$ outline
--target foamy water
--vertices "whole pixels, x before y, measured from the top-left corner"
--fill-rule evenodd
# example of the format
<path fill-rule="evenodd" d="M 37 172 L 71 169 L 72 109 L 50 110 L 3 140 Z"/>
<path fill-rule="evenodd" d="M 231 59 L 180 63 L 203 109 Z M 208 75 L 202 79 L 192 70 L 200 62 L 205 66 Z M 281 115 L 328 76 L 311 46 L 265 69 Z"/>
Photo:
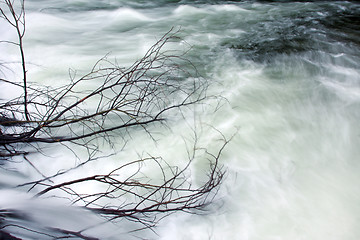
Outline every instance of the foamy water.
<path fill-rule="evenodd" d="M 193 123 L 195 118 L 201 145 L 215 150 L 219 143 L 219 135 L 215 128 L 227 137 L 236 134 L 223 153 L 221 161 L 228 173 L 207 215 L 174 214 L 162 221 L 156 229 L 157 235 L 149 231 L 127 234 L 135 227 L 129 222 L 96 228 L 88 232 L 101 239 L 129 239 L 138 236 L 148 239 L 173 239 L 310 240 L 357 240 L 360 236 L 360 190 L 358 186 L 360 179 L 360 128 L 358 122 L 360 115 L 360 81 L 359 4 L 354 2 L 308 3 L 291 2 L 277 3 L 248 1 L 215 3 L 183 1 L 164 1 L 160 3 L 137 1 L 28 1 L 27 32 L 25 43 L 29 78 L 34 82 L 52 85 L 65 83 L 69 78 L 69 68 L 76 70 L 79 76 L 89 70 L 96 61 L 107 54 L 121 65 L 127 66 L 143 55 L 150 46 L 172 27 L 179 28 L 183 40 L 168 47 L 184 51 L 191 45 L 188 57 L 209 82 L 209 93 L 226 98 L 217 109 L 218 100 L 208 99 L 206 106 L 189 110 L 190 119 L 183 120 L 176 118 L 170 125 L 173 131 L 160 127 L 152 129 L 157 140 L 156 144 L 143 132 L 135 131 L 126 146 L 120 138 L 117 146 L 125 148 L 116 156 L 111 156 L 104 161 L 91 163 L 88 167 L 74 172 L 72 176 L 86 176 L 111 169 L 123 158 L 136 159 L 140 154 L 161 155 L 172 164 L 182 163 L 193 134 Z M 15 186 L 26 180 L 32 180 L 40 177 L 27 165 L 15 165 L 25 174 L 2 172 L 4 176 L 0 207 L 18 209 L 37 216 L 36 224 L 40 229 L 47 225 L 71 226 L 81 228 L 102 220 L 83 212 L 76 215 L 79 226 L 71 225 L 74 221 L 70 215 L 62 215 L 57 211 L 48 211 L 53 205 L 65 210 L 66 201 L 27 200 L 28 196 Z M 61 169 L 75 165 L 70 154 L 64 154 L 59 146 L 47 150 L 51 156 L 52 165 L 48 164 L 49 159 L 39 154 L 31 156 L 40 170 L 50 175 Z M 208 165 L 199 161 L 192 170 L 194 181 L 200 181 Z M 1 61 L 16 59 L 16 50 L 2 47 Z M 16 78 L 17 74 L 5 70 L 6 75 Z M 145 172 L 156 177 L 149 165 Z M 27 239 L 47 238 L 36 234 Z M 29 201 L 35 208 L 24 209 Z M 6 29 L 6 37 L 11 38 L 11 32 Z M 8 93 L 1 91 L 2 96 L 8 97 Z M 10 204 L 13 198 L 19 199 Z"/>

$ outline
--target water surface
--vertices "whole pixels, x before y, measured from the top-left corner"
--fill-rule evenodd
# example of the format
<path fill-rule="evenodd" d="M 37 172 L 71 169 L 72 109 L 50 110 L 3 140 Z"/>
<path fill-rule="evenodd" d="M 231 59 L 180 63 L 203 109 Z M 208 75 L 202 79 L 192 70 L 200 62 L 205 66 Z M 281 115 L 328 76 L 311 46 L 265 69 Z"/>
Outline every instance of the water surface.
<path fill-rule="evenodd" d="M 170 46 L 181 51 L 191 46 L 187 56 L 195 65 L 201 75 L 209 81 L 209 93 L 225 97 L 227 101 L 218 110 L 214 111 L 217 100 L 209 99 L 205 108 L 199 109 L 196 115 L 201 122 L 211 125 L 228 137 L 238 132 L 226 149 L 221 160 L 227 170 L 226 177 L 209 214 L 204 216 L 177 214 L 170 216 L 157 227 L 157 236 L 150 232 L 140 233 L 142 237 L 154 239 L 201 239 L 292 240 L 311 239 L 357 240 L 360 235 L 360 190 L 358 186 L 360 178 L 360 128 L 358 122 L 360 114 L 360 6 L 357 2 L 343 1 L 206 1 L 165 0 L 157 1 L 136 0 L 80 1 L 35 0 L 27 2 L 27 32 L 25 44 L 30 78 L 39 83 L 55 85 L 69 80 L 68 68 L 76 69 L 79 75 L 88 71 L 98 59 L 109 53 L 120 64 L 127 66 L 143 55 L 152 44 L 171 28 L 180 29 L 179 35 L 184 39 Z M 191 129 L 174 133 L 179 135 L 175 142 L 166 130 L 159 127 L 159 143 L 155 146 L 140 133 L 133 135 L 133 140 L 119 156 L 136 156 L 136 152 L 143 151 L 158 153 L 166 157 L 181 155 L 184 148 L 181 136 L 192 134 Z M 208 133 L 205 129 L 199 133 L 208 147 L 216 146 L 219 135 Z M 208 165 L 199 163 L 194 170 L 195 174 L 205 169 Z M 9 57 L 16 59 L 16 50 L 6 50 Z M 126 239 L 137 234 L 123 235 L 117 239 Z M 99 229 L 96 235 L 110 236 Z M 49 171 L 54 171 L 45 164 L 40 167 Z M 187 125 L 179 120 L 176 126 Z"/>

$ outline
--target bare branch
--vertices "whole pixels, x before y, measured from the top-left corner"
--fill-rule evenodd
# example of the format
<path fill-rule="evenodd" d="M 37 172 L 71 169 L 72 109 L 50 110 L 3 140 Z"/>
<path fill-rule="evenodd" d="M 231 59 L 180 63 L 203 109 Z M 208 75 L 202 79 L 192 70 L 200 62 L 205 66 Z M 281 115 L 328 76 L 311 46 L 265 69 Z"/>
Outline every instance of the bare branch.
<path fill-rule="evenodd" d="M 4 11 L 4 10 L 0 8 L 0 14 L 1 18 L 5 19 L 16 31 L 18 39 L 17 43 L 10 41 L 0 41 L 4 43 L 9 43 L 18 46 L 20 53 L 23 79 L 24 103 L 23 102 L 24 110 L 24 115 L 26 120 L 29 121 L 30 117 L 28 109 L 28 98 L 27 77 L 27 73 L 23 43 L 25 32 L 25 1 L 23 0 L 20 1 L 20 5 L 19 14 L 14 7 L 14 2 L 9 0 L 4 1 L 8 8 L 10 17 Z"/>
<path fill-rule="evenodd" d="M 5 84 L 24 88 L 22 95 L 8 101 L 0 102 L 0 159 L 9 162 L 13 158 L 21 156 L 39 178 L 18 185 L 18 188 L 25 189 L 37 199 L 53 196 L 69 199 L 71 203 L 99 215 L 112 222 L 122 219 L 141 224 L 145 229 L 152 228 L 163 218 L 175 212 L 202 213 L 213 200 L 224 177 L 224 172 L 219 161 L 221 153 L 229 141 L 220 132 L 221 140 L 219 150 L 214 153 L 203 149 L 198 144 L 198 137 L 195 130 L 192 149 L 188 149 L 188 155 L 179 166 L 173 166 L 161 157 L 147 156 L 135 160 L 127 159 L 119 161 L 119 165 L 106 173 L 60 180 L 70 172 L 100 159 L 99 140 L 111 148 L 113 140 L 120 138 L 124 139 L 124 146 L 131 135 L 129 129 L 138 129 L 152 136 L 150 126 L 157 124 L 165 126 L 171 113 L 185 109 L 206 99 L 207 81 L 199 76 L 195 66 L 189 62 L 184 54 L 174 51 L 165 51 L 164 46 L 173 41 L 179 41 L 176 31 L 170 30 L 151 46 L 144 56 L 129 67 L 121 67 L 107 56 L 96 62 L 90 72 L 76 79 L 72 76 L 67 84 L 56 88 L 27 83 L 23 40 L 25 33 L 25 18 L 24 1 L 20 0 L 20 9 L 16 10 L 13 1 L 5 0 L 9 12 L 0 9 L 1 18 L 17 31 L 18 43 L 5 40 L 0 42 L 16 44 L 20 50 L 23 78 L 21 83 L 11 82 L 5 79 L 0 79 Z M 55 173 L 43 173 L 29 157 L 30 152 L 42 152 L 45 146 L 58 144 L 74 153 L 79 162 L 66 169 L 60 169 Z M 203 183 L 196 185 L 189 178 L 191 165 L 200 158 L 210 160 L 206 179 Z M 46 236 L 66 238 L 75 237 L 82 239 L 93 239 L 82 232 L 59 228 L 51 228 L 56 234 L 43 232 Z M 151 165 L 158 174 L 157 179 L 145 175 L 144 165 Z M 81 185 L 91 184 L 97 187 L 95 192 L 81 192 Z M 73 149 L 76 146 L 86 150 L 87 158 L 80 158 Z M 3 228 L 14 226 L 31 231 L 38 231 L 8 222 Z M 206 155 L 200 157 L 200 152 Z"/>

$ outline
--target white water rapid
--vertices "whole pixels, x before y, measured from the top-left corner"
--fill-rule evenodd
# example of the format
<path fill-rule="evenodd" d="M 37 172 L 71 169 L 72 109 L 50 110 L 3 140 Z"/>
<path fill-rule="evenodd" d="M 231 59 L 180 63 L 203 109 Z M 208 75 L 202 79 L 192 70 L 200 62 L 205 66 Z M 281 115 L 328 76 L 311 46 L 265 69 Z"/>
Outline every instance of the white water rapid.
<path fill-rule="evenodd" d="M 131 223 L 101 226 L 86 233 L 100 239 L 124 239 L 201 240 L 205 239 L 250 240 L 360 240 L 360 46 L 360 4 L 352 1 L 170 1 L 91 0 L 87 1 L 29 0 L 26 4 L 26 36 L 24 41 L 29 80 L 37 83 L 57 86 L 69 80 L 69 68 L 75 70 L 78 77 L 90 70 L 95 62 L 107 54 L 121 65 L 128 66 L 143 55 L 154 42 L 173 27 L 180 30 L 179 35 L 184 40 L 167 47 L 182 51 L 189 50 L 187 56 L 209 83 L 208 94 L 225 97 L 217 109 L 218 99 L 208 99 L 204 107 L 196 108 L 193 118 L 180 120 L 170 123 L 172 130 L 159 126 L 152 130 L 157 140 L 156 145 L 145 133 L 133 131 L 131 140 L 120 153 L 88 168 L 72 173 L 80 176 L 95 173 L 100 169 L 111 169 L 118 159 L 135 158 L 144 152 L 161 156 L 173 165 L 188 155 L 186 151 L 194 130 L 189 126 L 195 120 L 204 124 L 197 129 L 203 147 L 217 149 L 220 137 L 215 128 L 228 138 L 235 134 L 219 159 L 227 173 L 212 205 L 204 215 L 177 213 L 163 219 L 155 229 L 156 234 L 151 231 L 128 233 L 132 228 Z M 37 217 L 34 225 L 68 226 L 95 224 L 103 221 L 87 212 L 79 212 L 66 205 L 66 201 L 32 200 L 16 186 L 26 179 L 33 180 L 37 176 L 25 162 L 19 167 L 24 176 L 2 170 L 0 200 L 0 207 L 22 210 Z M 45 154 L 28 155 L 40 170 L 50 174 L 74 164 L 69 154 L 53 147 Z M 18 53 L 16 48 L 10 48 L 0 44 L 1 62 L 15 62 L 1 72 L 1 77 L 19 78 Z M 0 24 L 1 38 L 14 39 L 15 35 L 2 20 Z M 192 170 L 194 181 L 208 168 L 207 163 L 197 163 Z M 0 90 L 2 98 L 14 97 L 17 93 L 2 84 Z M 47 236 L 36 235 L 22 236 L 26 239 L 52 239 Z M 156 176 L 149 168 L 145 171 Z"/>

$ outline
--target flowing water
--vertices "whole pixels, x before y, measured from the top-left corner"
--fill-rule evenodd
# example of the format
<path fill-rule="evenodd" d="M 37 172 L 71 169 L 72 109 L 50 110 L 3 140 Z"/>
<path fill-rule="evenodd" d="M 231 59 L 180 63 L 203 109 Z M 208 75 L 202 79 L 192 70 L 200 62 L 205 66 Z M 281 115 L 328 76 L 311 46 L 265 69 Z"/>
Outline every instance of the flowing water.
<path fill-rule="evenodd" d="M 194 63 L 201 75 L 209 81 L 209 93 L 225 97 L 227 101 L 214 113 L 212 106 L 216 101 L 209 100 L 210 107 L 198 112 L 198 118 L 222 132 L 227 138 L 236 133 L 220 159 L 228 172 L 209 214 L 201 215 L 173 214 L 163 221 L 156 229 L 157 235 L 145 231 L 141 236 L 146 239 L 170 239 L 313 240 L 355 240 L 360 238 L 360 127 L 358 123 L 360 115 L 360 4 L 349 1 L 313 1 L 309 2 L 277 1 L 211 1 L 161 0 L 157 1 L 139 0 L 134 1 L 120 0 L 30 0 L 26 2 L 27 16 L 27 28 L 25 44 L 30 80 L 52 85 L 69 79 L 68 68 L 86 72 L 100 58 L 107 54 L 116 58 L 119 64 L 128 65 L 144 54 L 148 47 L 173 27 L 180 30 L 179 34 L 185 41 L 170 46 L 182 50 L 184 42 L 192 46 L 187 57 Z M 166 157 L 182 154 L 182 141 L 173 141 L 164 133 L 156 146 L 135 133 L 132 142 L 125 148 L 121 156 L 136 156 L 135 149 L 158 153 Z M 76 221 L 53 210 L 38 216 L 46 220 L 55 218 L 63 225 Z M 203 131 L 201 135 L 208 146 L 216 145 L 218 136 Z M 8 57 L 0 56 L 5 60 L 16 59 L 16 51 L 2 48 Z M 97 229 L 96 236 L 111 236 L 108 229 Z M 129 239 L 134 234 L 123 234 L 111 239 Z M 193 172 L 201 172 L 206 165 L 198 164 Z M 43 162 L 42 168 L 51 172 L 53 167 Z M 2 25 L 4 35 L 11 35 L 10 31 Z M 2 197 L 1 206 L 11 203 Z M 19 200 L 18 207 L 25 203 Z M 167 131 L 159 127 L 158 132 Z"/>

